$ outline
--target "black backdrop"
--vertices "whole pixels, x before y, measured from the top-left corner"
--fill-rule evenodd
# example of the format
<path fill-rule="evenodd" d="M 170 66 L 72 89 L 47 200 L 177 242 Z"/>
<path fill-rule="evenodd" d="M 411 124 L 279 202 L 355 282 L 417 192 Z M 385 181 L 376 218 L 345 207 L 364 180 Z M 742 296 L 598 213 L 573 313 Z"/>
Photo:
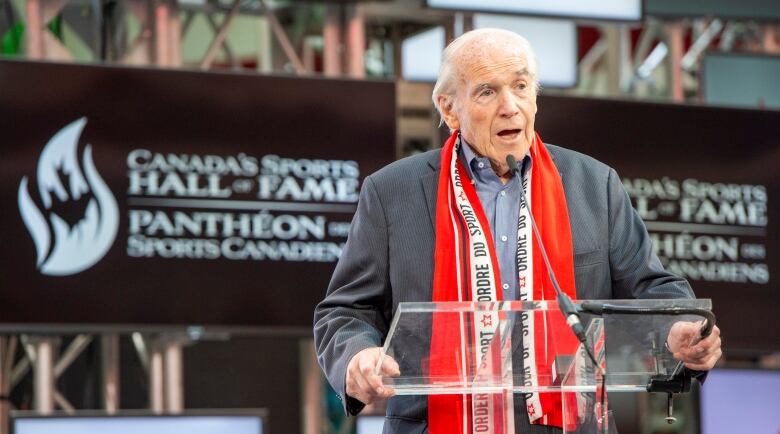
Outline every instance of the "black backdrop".
<path fill-rule="evenodd" d="M 711 298 L 723 334 L 725 351 L 777 351 L 780 340 L 780 328 L 773 324 L 780 307 L 780 234 L 776 223 L 780 218 L 780 210 L 775 204 L 780 192 L 780 112 L 550 96 L 539 98 L 536 127 L 544 141 L 580 151 L 603 161 L 616 169 L 627 187 L 635 207 L 639 206 L 664 263 L 669 269 L 687 276 L 699 298 Z"/>
<path fill-rule="evenodd" d="M 0 65 L 0 140 L 3 156 L 0 162 L 0 220 L 3 244 L 0 254 L 0 317 L 4 323 L 103 323 L 202 324 L 311 327 L 313 306 L 323 295 L 355 206 L 359 181 L 395 158 L 395 91 L 391 82 L 332 80 L 2 61 Z M 26 176 L 34 204 L 43 211 L 36 175 L 43 148 L 58 131 L 82 117 L 86 122 L 78 142 L 78 159 L 83 173 L 85 146 L 91 145 L 96 169 L 115 197 L 119 213 L 118 232 L 107 254 L 91 266 L 73 275 L 44 275 L 36 266 L 36 249 L 17 206 L 21 179 Z M 224 212 L 247 216 L 246 234 L 234 228 L 230 250 L 241 251 L 242 259 L 225 258 Z M 197 213 L 216 213 L 216 231 L 209 232 L 209 219 L 203 219 L 197 227 L 175 232 L 168 226 L 176 212 L 194 220 Z M 66 201 L 53 207 L 71 223 L 85 217 L 84 205 Z M 134 170 L 147 184 L 154 171 L 161 191 L 129 190 Z M 140 211 L 145 216 L 163 214 L 163 219 L 132 233 L 131 213 Z M 256 167 L 243 166 L 225 174 L 214 167 L 253 157 Z M 204 193 L 214 171 L 218 190 Z M 178 164 L 184 159 L 191 165 L 162 169 L 165 163 Z M 154 164 L 158 170 L 136 170 L 135 166 Z M 180 190 L 189 185 L 191 175 L 195 180 L 196 190 Z M 252 219 L 259 213 L 271 218 L 260 223 Z M 60 169 L 62 183 L 67 186 L 70 178 Z M 261 188 L 260 176 L 274 178 Z M 176 178 L 162 188 L 167 175 Z"/>
<path fill-rule="evenodd" d="M 395 118 L 394 88 L 390 83 L 269 77 L 0 61 L 0 126 L 3 156 L 0 162 L 0 220 L 3 243 L 0 259 L 0 317 L 6 323 L 22 322 L 204 324 L 310 327 L 312 307 L 321 299 L 334 264 L 332 257 L 291 260 L 166 257 L 129 257 L 129 214 L 132 210 L 161 211 L 170 217 L 173 207 L 138 204 L 137 200 L 170 199 L 176 194 L 130 195 L 127 156 L 133 150 L 142 149 L 161 154 L 252 156 L 259 160 L 274 155 L 303 166 L 315 160 L 328 161 L 329 174 L 314 180 L 343 181 L 356 173 L 344 173 L 344 166 L 357 167 L 359 180 L 393 159 Z M 771 325 L 780 303 L 776 293 L 778 270 L 778 231 L 772 224 L 780 217 L 773 201 L 779 192 L 780 112 L 541 96 L 536 126 L 545 141 L 588 153 L 617 169 L 649 226 L 664 262 L 690 279 L 698 296 L 712 299 L 730 351 L 776 350 L 780 329 Z M 118 233 L 107 255 L 83 271 L 69 276 L 45 276 L 36 267 L 36 249 L 17 207 L 20 180 L 27 176 L 32 197 L 37 195 L 36 176 L 38 160 L 49 139 L 69 123 L 84 117 L 87 121 L 77 145 L 81 159 L 86 144 L 91 144 L 96 168 L 111 189 L 120 209 Z M 353 197 L 257 198 L 257 182 L 246 191 L 233 190 L 233 213 L 258 213 L 267 204 L 270 214 L 321 218 L 342 228 L 354 206 Z M 311 233 L 288 238 L 248 235 L 242 241 L 323 243 L 336 249 L 345 238 L 338 230 L 314 240 Z M 220 177 L 220 189 L 239 179 L 257 181 L 257 175 Z M 306 173 L 290 175 L 298 187 L 305 186 Z M 200 208 L 176 208 L 190 216 Z M 283 209 L 286 203 L 298 210 Z"/>

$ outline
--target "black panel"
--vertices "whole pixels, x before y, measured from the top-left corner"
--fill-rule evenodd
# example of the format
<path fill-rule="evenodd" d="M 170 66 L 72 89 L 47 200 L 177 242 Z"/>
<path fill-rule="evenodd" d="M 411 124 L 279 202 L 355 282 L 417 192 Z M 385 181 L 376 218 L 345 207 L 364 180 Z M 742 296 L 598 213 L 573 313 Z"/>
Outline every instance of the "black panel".
<path fill-rule="evenodd" d="M 698 297 L 711 299 L 723 333 L 725 351 L 776 351 L 780 340 L 780 328 L 773 325 L 780 306 L 778 292 L 780 277 L 780 232 L 776 223 L 780 218 L 780 209 L 775 205 L 780 193 L 780 112 L 545 96 L 539 98 L 536 127 L 544 141 L 586 153 L 614 167 L 627 186 L 633 202 L 645 220 L 659 254 L 669 270 L 682 274 L 689 279 Z"/>
<path fill-rule="evenodd" d="M 62 323 L 207 324 L 311 327 L 313 306 L 321 300 L 343 243 L 363 177 L 391 161 L 394 155 L 395 114 L 394 87 L 390 82 L 333 80 L 1 61 L 0 123 L 3 157 L 0 161 L 0 223 L 4 247 L 0 253 L 0 317 L 4 323 Z M 49 167 L 69 193 L 63 201 L 54 198 L 47 208 L 37 185 L 44 147 L 54 135 L 80 118 L 86 121 L 77 143 L 77 169 L 87 173 L 87 146 L 91 147 L 95 167 L 118 204 L 118 231 L 106 254 L 91 265 L 69 275 L 47 275 L 42 271 L 57 254 L 54 213 L 63 219 L 76 247 L 58 260 L 78 259 L 96 250 L 89 237 L 73 229 L 90 221 L 88 210 L 97 210 L 97 233 L 110 226 L 110 205 L 100 201 L 94 181 L 76 201 L 71 184 L 76 177 L 64 167 Z M 29 228 L 22 219 L 18 202 L 22 178 L 29 181 L 27 190 L 35 207 L 46 217 L 41 236 L 52 239 L 40 266 L 36 266 L 37 250 Z M 227 212 L 236 223 L 230 228 Z"/>

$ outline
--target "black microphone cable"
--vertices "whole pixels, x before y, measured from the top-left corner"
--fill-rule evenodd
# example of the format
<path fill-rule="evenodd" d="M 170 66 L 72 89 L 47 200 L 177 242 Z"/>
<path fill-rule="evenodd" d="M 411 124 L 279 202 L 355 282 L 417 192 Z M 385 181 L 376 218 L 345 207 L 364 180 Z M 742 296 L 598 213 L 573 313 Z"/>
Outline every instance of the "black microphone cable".
<path fill-rule="evenodd" d="M 559 309 L 564 316 L 569 327 L 581 343 L 593 365 L 595 370 L 601 375 L 601 386 L 600 401 L 602 413 L 602 420 L 606 420 L 606 410 L 604 407 L 605 400 L 606 378 L 605 372 L 597 361 L 595 356 L 587 341 L 584 328 L 580 320 L 579 313 L 570 297 L 561 290 L 549 261 L 547 254 L 532 213 L 531 207 L 527 200 L 524 190 L 522 177 L 521 177 L 518 163 L 513 155 L 509 154 L 506 159 L 510 172 L 519 179 L 519 186 L 522 202 L 528 210 L 533 232 L 538 245 L 551 281 L 556 293 L 556 298 Z"/>
<path fill-rule="evenodd" d="M 556 299 L 560 310 L 564 316 L 568 325 L 581 343 L 583 343 L 591 360 L 602 375 L 604 374 L 588 346 L 584 328 L 580 320 L 579 313 L 570 297 L 561 290 L 549 261 L 548 256 L 540 235 L 524 191 L 522 177 L 520 176 L 518 163 L 513 155 L 509 154 L 506 159 L 510 172 L 519 179 L 520 185 L 521 198 L 523 203 L 529 211 L 529 215 L 534 235 L 538 245 L 550 279 L 556 292 Z"/>

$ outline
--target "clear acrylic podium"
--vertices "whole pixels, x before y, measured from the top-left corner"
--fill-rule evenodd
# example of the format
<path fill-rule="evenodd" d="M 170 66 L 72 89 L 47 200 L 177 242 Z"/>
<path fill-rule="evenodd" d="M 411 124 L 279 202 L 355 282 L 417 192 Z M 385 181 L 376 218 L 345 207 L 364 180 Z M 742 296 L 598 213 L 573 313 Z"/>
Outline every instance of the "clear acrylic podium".
<path fill-rule="evenodd" d="M 609 433 L 611 424 L 608 414 L 608 394 L 615 392 L 648 392 L 652 382 L 671 378 L 683 371 L 681 364 L 673 358 L 666 344 L 669 329 L 678 321 L 698 322 L 704 320 L 702 316 L 683 312 L 711 310 L 711 300 L 666 299 L 662 300 L 618 300 L 588 301 L 589 305 L 603 304 L 633 311 L 626 313 L 580 314 L 586 329 L 587 347 L 577 341 L 554 301 L 532 302 L 511 301 L 488 303 L 452 302 L 400 303 L 392 322 L 376 372 L 380 374 L 382 365 L 389 357 L 399 365 L 400 376 L 383 378 L 383 382 L 399 395 L 488 394 L 512 392 L 515 396 L 536 393 L 560 394 L 565 433 Z M 525 344 L 535 339 L 532 352 Z M 591 352 L 599 366 L 594 365 L 587 351 Z M 664 314 L 652 312 L 666 309 Z"/>

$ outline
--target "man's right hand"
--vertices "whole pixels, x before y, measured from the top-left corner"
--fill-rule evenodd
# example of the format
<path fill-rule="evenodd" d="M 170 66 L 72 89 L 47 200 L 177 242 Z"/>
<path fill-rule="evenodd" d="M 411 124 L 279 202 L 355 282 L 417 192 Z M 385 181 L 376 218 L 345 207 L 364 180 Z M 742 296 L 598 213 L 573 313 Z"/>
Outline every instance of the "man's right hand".
<path fill-rule="evenodd" d="M 372 403 L 378 398 L 387 398 L 394 395 L 394 390 L 390 387 L 384 386 L 381 379 L 382 376 L 399 376 L 400 372 L 398 364 L 389 356 L 385 356 L 381 368 L 380 375 L 375 374 L 375 368 L 379 360 L 381 352 L 381 347 L 371 347 L 358 352 L 350 361 L 347 368 L 346 379 L 346 391 L 347 395 L 358 400 L 367 405 Z"/>

